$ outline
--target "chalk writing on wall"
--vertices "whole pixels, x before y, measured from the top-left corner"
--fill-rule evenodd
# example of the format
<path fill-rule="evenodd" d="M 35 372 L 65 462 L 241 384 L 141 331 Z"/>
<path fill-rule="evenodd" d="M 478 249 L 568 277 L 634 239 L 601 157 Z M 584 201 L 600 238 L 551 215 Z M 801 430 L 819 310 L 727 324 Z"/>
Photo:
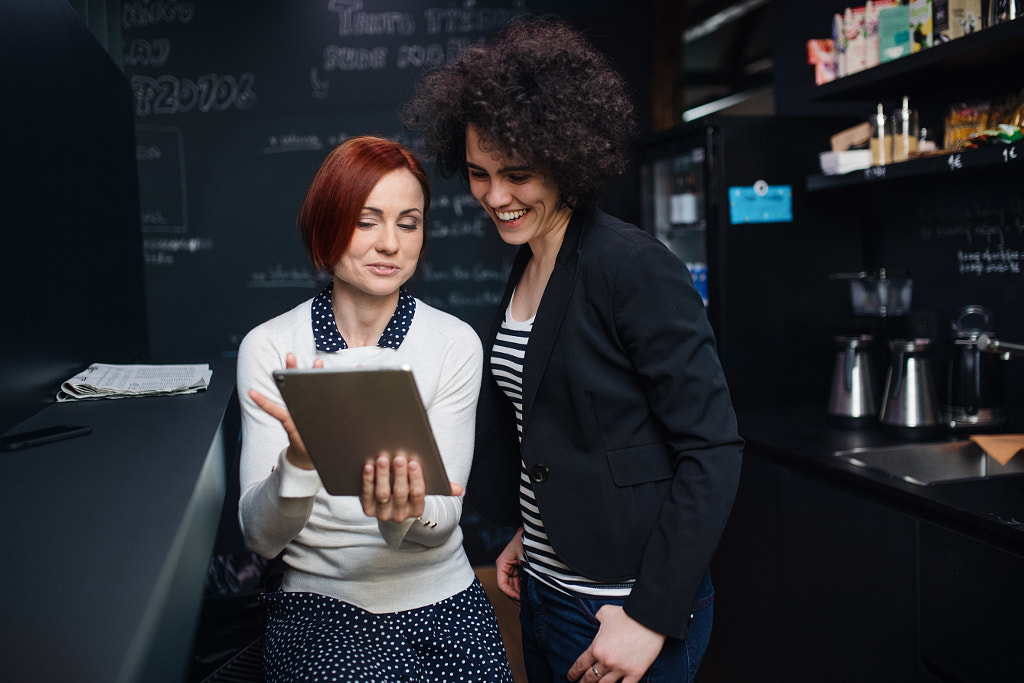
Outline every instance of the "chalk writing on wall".
<path fill-rule="evenodd" d="M 1024 271 L 1024 199 L 1017 197 L 988 199 L 983 196 L 964 200 L 951 200 L 939 206 L 923 209 L 920 214 L 920 236 L 923 241 L 949 245 L 954 248 L 949 253 L 954 257 L 957 274 L 970 277 L 1009 276 L 1020 277 Z"/>

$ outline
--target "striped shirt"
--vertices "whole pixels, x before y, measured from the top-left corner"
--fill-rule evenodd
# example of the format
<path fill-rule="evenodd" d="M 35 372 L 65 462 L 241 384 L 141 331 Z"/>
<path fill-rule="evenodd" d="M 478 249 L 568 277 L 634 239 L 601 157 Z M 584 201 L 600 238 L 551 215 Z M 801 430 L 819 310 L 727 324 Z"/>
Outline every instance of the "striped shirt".
<path fill-rule="evenodd" d="M 549 542 L 525 462 L 521 461 L 519 497 L 524 529 L 523 536 L 524 555 L 521 567 L 530 575 L 557 590 L 572 594 L 610 598 L 628 596 L 632 583 L 608 584 L 594 581 L 578 575 L 561 561 Z M 535 318 L 520 323 L 512 318 L 510 304 L 491 350 L 491 372 L 495 381 L 514 406 L 518 433 L 521 442 L 523 427 L 523 392 L 522 388 L 523 362 Z"/>

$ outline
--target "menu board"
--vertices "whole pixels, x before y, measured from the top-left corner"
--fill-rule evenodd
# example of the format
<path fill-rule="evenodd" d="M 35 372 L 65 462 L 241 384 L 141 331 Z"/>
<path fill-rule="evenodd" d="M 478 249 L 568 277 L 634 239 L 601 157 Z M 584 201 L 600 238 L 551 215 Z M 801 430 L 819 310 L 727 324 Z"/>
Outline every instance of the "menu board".
<path fill-rule="evenodd" d="M 125 2 L 122 9 L 124 65 L 133 92 L 136 122 L 136 145 L 152 351 L 155 358 L 174 360 L 232 353 L 247 330 L 312 296 L 329 278 L 312 267 L 295 225 L 299 208 L 315 171 L 330 149 L 353 134 L 377 134 L 415 145 L 396 114 L 424 68 L 443 62 L 530 9 L 520 0 L 432 5 L 420 2 L 340 0 L 228 3 L 173 0 L 159 3 Z M 434 198 L 428 221 L 426 258 L 409 286 L 414 295 L 467 321 L 480 331 L 488 324 L 502 291 L 513 251 L 498 239 L 490 220 L 459 179 L 444 181 L 434 177 Z"/>

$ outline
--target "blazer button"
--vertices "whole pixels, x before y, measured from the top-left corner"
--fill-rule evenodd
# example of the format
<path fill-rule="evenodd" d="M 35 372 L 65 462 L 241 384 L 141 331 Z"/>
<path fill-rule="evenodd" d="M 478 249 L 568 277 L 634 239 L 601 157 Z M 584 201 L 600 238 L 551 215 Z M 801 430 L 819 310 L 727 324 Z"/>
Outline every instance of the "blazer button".
<path fill-rule="evenodd" d="M 531 478 L 534 483 L 542 483 L 548 479 L 549 469 L 543 465 L 536 465 L 531 468 L 530 473 Z"/>

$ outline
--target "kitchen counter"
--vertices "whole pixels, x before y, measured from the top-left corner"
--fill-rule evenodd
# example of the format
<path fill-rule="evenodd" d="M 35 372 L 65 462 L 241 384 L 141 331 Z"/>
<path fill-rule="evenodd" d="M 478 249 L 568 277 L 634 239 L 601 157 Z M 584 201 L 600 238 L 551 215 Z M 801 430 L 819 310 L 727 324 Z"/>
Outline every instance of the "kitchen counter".
<path fill-rule="evenodd" d="M 739 488 L 730 518 L 710 567 L 715 586 L 715 631 L 697 679 L 703 683 L 766 680 L 806 683 L 825 681 L 871 681 L 875 683 L 981 683 L 1019 679 L 1024 666 L 1024 627 L 1019 617 L 1024 600 L 1024 478 L 1021 474 L 920 485 L 849 463 L 833 454 L 846 450 L 907 445 L 872 428 L 846 429 L 832 426 L 821 406 L 738 411 L 740 433 L 747 441 Z M 967 438 L 944 433 L 935 440 Z"/>
<path fill-rule="evenodd" d="M 65 402 L 50 405 L 12 431 L 22 431 L 59 424 L 88 425 L 92 434 L 22 450 L 2 453 L 3 476 L 0 480 L 3 520 L 0 542 L 6 554 L 0 570 L 5 596 L 0 618 L 0 661 L 9 680 L 125 682 L 184 680 L 225 490 L 226 457 L 233 456 L 238 437 L 234 360 L 211 361 L 213 376 L 208 390 L 188 395 Z"/>
<path fill-rule="evenodd" d="M 856 466 L 832 454 L 858 448 L 874 448 L 903 445 L 910 442 L 885 435 L 876 427 L 853 429 L 833 426 L 820 406 L 800 406 L 775 409 L 738 411 L 740 433 L 746 439 L 747 449 L 829 479 L 838 485 L 884 499 L 890 504 L 904 507 L 911 513 L 962 529 L 967 533 L 1020 550 L 1024 548 L 1024 475 L 1003 475 L 979 480 L 939 482 L 927 485 L 917 485 L 879 471 Z M 968 439 L 966 434 L 943 432 L 925 442 Z M 1017 433 L 1024 431 L 1013 424 L 1008 432 Z"/>

